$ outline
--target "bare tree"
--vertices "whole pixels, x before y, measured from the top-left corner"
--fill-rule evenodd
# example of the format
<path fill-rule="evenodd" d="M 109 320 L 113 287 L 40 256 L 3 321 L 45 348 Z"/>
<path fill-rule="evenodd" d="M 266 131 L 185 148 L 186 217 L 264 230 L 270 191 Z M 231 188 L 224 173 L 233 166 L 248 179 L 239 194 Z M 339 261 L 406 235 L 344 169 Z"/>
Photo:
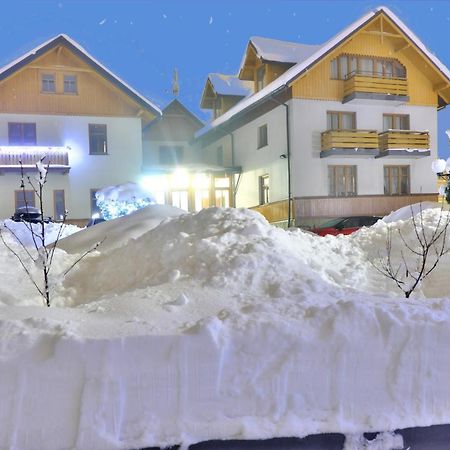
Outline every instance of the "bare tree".
<path fill-rule="evenodd" d="M 393 281 L 404 294 L 407 299 L 417 287 L 436 267 L 443 256 L 450 252 L 447 236 L 450 224 L 450 212 L 445 213 L 442 206 L 437 223 L 428 234 L 424 225 L 424 219 L 422 205 L 420 203 L 420 210 L 418 215 L 416 216 L 411 205 L 412 222 L 414 233 L 414 238 L 412 242 L 408 241 L 400 229 L 396 229 L 396 234 L 400 239 L 401 244 L 400 257 L 398 261 L 394 262 L 393 250 L 392 246 L 393 238 L 393 230 L 389 224 L 386 242 L 385 254 L 383 256 L 379 251 L 377 260 L 371 262 L 375 269 L 380 273 Z"/>
<path fill-rule="evenodd" d="M 10 252 L 15 256 L 33 284 L 43 299 L 45 306 L 51 307 L 51 288 L 49 275 L 51 270 L 54 256 L 58 243 L 62 236 L 63 230 L 65 226 L 68 212 L 65 209 L 56 238 L 51 245 L 46 246 L 46 224 L 47 220 L 44 214 L 44 187 L 47 182 L 47 178 L 49 166 L 44 164 L 45 156 L 36 163 L 37 174 L 34 183 L 29 175 L 25 174 L 22 162 L 20 160 L 21 181 L 20 187 L 22 192 L 27 216 L 31 211 L 31 207 L 28 203 L 26 195 L 26 186 L 30 186 L 38 201 L 39 218 L 38 216 L 35 221 L 36 228 L 29 221 L 22 218 L 21 221 L 29 232 L 33 243 L 31 249 L 25 245 L 23 241 L 14 230 L 5 224 L 5 228 L 11 233 L 18 242 L 23 250 L 25 256 L 23 256 L 6 242 L 0 227 L 0 237 L 3 243 Z M 104 239 L 81 255 L 63 274 L 63 277 L 71 270 L 86 256 L 97 248 L 103 241 Z M 36 279 L 31 270 L 30 262 L 38 266 L 42 276 L 41 280 Z"/>

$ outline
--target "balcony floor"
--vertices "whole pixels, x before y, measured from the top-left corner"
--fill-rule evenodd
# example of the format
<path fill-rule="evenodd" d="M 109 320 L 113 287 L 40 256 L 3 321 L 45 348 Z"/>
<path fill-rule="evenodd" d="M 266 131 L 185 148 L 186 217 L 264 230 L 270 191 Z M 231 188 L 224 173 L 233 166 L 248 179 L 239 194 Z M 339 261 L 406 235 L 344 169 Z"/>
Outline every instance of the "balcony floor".
<path fill-rule="evenodd" d="M 397 158 L 395 157 L 414 158 L 420 158 L 430 156 L 430 150 L 415 150 L 399 149 L 397 150 L 393 149 L 384 150 L 379 152 L 375 157 L 376 158 L 390 157 Z"/>
<path fill-rule="evenodd" d="M 401 95 L 384 94 L 380 93 L 357 92 L 353 92 L 353 93 L 344 97 L 342 101 L 343 104 L 351 102 L 354 104 L 365 104 L 368 99 L 371 104 L 380 104 L 385 105 L 387 101 L 389 105 L 393 105 L 397 106 L 409 102 L 409 96 Z"/>
<path fill-rule="evenodd" d="M 322 150 L 320 153 L 320 158 L 333 157 L 333 156 L 338 157 L 346 156 L 355 157 L 377 157 L 378 153 L 379 153 L 378 149 L 352 148 L 334 148 L 327 150 Z"/>

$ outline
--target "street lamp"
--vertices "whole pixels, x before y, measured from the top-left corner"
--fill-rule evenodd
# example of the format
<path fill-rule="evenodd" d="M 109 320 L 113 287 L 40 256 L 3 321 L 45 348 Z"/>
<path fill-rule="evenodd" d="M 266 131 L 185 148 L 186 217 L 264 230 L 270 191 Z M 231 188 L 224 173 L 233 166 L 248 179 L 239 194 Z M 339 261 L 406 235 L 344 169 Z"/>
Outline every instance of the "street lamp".
<path fill-rule="evenodd" d="M 450 204 L 450 158 L 446 159 L 448 160 L 440 159 L 436 160 L 432 162 L 431 167 L 432 171 L 442 180 L 446 180 L 446 186 L 441 186 L 439 190 L 439 194 L 445 196 L 446 201 Z"/>

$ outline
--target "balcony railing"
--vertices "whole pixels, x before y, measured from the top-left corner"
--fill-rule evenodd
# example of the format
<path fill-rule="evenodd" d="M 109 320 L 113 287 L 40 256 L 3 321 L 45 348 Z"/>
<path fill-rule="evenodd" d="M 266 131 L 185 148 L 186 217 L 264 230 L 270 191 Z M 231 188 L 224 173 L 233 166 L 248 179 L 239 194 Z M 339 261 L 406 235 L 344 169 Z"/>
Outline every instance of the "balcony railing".
<path fill-rule="evenodd" d="M 325 151 L 333 149 L 353 149 L 357 148 L 364 149 L 378 149 L 379 145 L 378 140 L 378 134 L 376 130 L 327 130 L 321 134 L 321 147 L 322 151 Z"/>
<path fill-rule="evenodd" d="M 348 74 L 344 82 L 344 99 L 359 93 L 362 93 L 376 97 L 381 95 L 384 96 L 393 96 L 393 99 L 400 97 L 408 97 L 408 83 L 406 78 L 400 77 L 395 77 L 377 76 L 371 73 L 356 71 Z"/>
<path fill-rule="evenodd" d="M 429 131 L 396 130 L 390 129 L 379 134 L 379 139 L 380 151 L 393 150 L 429 150 L 430 145 Z"/>
<path fill-rule="evenodd" d="M 8 170 L 9 171 L 20 170 L 21 165 L 27 169 L 33 169 L 39 160 L 44 157 L 43 163 L 49 166 L 49 170 L 67 171 L 70 169 L 68 151 L 70 150 L 66 147 L 46 146 L 11 146 L 0 146 L 0 170 Z"/>

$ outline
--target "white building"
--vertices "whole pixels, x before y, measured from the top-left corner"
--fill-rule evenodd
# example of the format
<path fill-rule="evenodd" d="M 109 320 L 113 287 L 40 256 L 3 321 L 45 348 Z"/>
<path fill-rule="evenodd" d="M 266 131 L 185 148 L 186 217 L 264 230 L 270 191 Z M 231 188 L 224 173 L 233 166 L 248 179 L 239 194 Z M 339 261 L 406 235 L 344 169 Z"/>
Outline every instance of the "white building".
<path fill-rule="evenodd" d="M 141 175 L 142 161 L 142 128 L 162 114 L 159 108 L 138 93 L 103 66 L 74 41 L 65 35 L 59 35 L 27 53 L 0 70 L 0 190 L 0 217 L 10 217 L 16 208 L 24 203 L 23 193 L 20 189 L 20 160 L 32 180 L 35 161 L 44 156 L 50 172 L 45 189 L 45 213 L 58 219 L 66 208 L 69 212 L 69 220 L 85 221 L 96 209 L 94 195 L 96 190 L 109 185 L 138 180 Z M 26 201 L 30 206 L 38 201 L 30 187 L 26 186 Z"/>
<path fill-rule="evenodd" d="M 382 215 L 407 204 L 423 200 L 435 200 L 437 191 L 436 178 L 430 169 L 431 161 L 437 157 L 437 110 L 450 102 L 450 72 L 424 45 L 405 24 L 388 9 L 381 7 L 365 15 L 323 45 L 306 45 L 256 37 L 249 40 L 237 79 L 253 83 L 253 92 L 220 112 L 213 101 L 205 103 L 205 92 L 212 98 L 216 95 L 208 78 L 201 103 L 214 110 L 216 119 L 195 134 L 208 159 L 221 148 L 234 167 L 241 167 L 241 172 L 234 179 L 235 206 L 255 207 L 273 222 L 289 220 L 298 224 L 309 224 L 329 217 L 365 215 Z"/>

